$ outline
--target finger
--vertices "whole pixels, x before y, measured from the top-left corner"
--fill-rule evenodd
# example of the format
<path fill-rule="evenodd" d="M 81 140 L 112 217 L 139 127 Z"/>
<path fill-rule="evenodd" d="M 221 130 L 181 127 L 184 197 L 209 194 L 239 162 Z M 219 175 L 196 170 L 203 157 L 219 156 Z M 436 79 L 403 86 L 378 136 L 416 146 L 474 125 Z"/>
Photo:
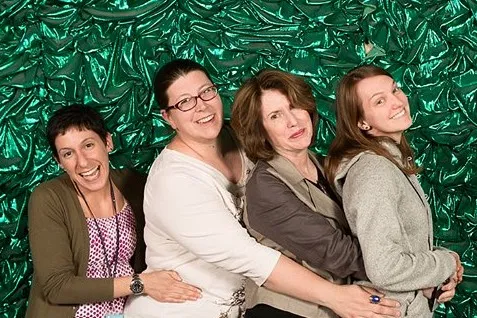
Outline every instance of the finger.
<path fill-rule="evenodd" d="M 444 291 L 448 291 L 454 289 L 455 289 L 455 288 L 457 284 L 457 280 L 451 279 L 452 280 L 441 288 Z"/>
<path fill-rule="evenodd" d="M 400 307 L 400 303 L 397 301 L 390 299 L 385 298 L 381 298 L 381 300 L 378 305 L 380 307 L 387 307 L 396 308 Z"/>
<path fill-rule="evenodd" d="M 190 291 L 200 293 L 203 291 L 201 289 L 195 286 L 182 282 L 176 282 L 170 287 L 175 288 L 177 288 L 184 291 Z"/>
<path fill-rule="evenodd" d="M 394 307 L 394 308 L 389 306 L 387 307 L 380 304 L 381 305 L 373 305 L 372 312 L 379 315 L 381 315 L 377 317 L 385 316 L 396 317 L 400 317 L 400 312 L 399 308 Z"/>
<path fill-rule="evenodd" d="M 368 287 L 364 286 L 360 286 L 362 289 L 371 295 L 376 295 L 380 297 L 384 297 L 386 295 L 382 293 L 375 289 Z"/>
<path fill-rule="evenodd" d="M 441 294 L 440 297 L 436 300 L 440 303 L 443 303 L 448 301 L 452 299 L 455 295 L 455 289 L 453 289 L 448 291 L 447 291 Z"/>
<path fill-rule="evenodd" d="M 169 299 L 174 299 L 178 301 L 183 301 L 192 300 L 194 301 L 200 298 L 201 296 L 200 294 L 196 293 L 189 292 L 185 293 L 173 291 L 171 291 L 165 296 Z"/>

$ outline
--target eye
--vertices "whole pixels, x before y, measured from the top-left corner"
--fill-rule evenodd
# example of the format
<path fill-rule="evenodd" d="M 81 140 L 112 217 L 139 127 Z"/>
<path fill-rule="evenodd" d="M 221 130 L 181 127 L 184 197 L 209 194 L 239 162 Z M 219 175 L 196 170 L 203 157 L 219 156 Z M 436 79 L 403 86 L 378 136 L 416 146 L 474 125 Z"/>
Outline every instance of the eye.
<path fill-rule="evenodd" d="M 202 90 L 202 94 L 206 94 L 212 92 L 214 87 L 210 87 L 206 88 L 203 92 Z"/>
<path fill-rule="evenodd" d="M 66 159 L 67 159 L 72 156 L 72 151 L 66 151 L 62 153 L 61 156 Z"/>
<path fill-rule="evenodd" d="M 382 98 L 381 98 L 376 101 L 376 105 L 380 105 L 384 104 L 384 101 L 386 101 Z"/>
<path fill-rule="evenodd" d="M 88 149 L 93 147 L 94 145 L 94 143 L 93 142 L 89 142 L 85 145 L 86 149 L 87 147 Z"/>
<path fill-rule="evenodd" d="M 280 117 L 280 113 L 276 112 L 274 113 L 273 113 L 268 117 L 272 120 L 274 120 L 279 118 Z"/>
<path fill-rule="evenodd" d="M 186 105 L 190 102 L 192 98 L 190 97 L 188 98 L 183 99 L 176 104 L 176 106 L 180 108 L 185 105 Z"/>

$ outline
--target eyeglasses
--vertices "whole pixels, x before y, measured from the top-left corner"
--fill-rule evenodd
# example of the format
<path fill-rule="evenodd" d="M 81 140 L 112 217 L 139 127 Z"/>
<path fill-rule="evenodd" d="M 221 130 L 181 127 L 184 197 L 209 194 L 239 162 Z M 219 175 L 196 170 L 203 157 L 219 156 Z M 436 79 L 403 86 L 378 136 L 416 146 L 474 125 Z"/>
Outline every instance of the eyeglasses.
<path fill-rule="evenodd" d="M 168 111 L 171 109 L 175 108 L 183 112 L 189 111 L 190 110 L 194 108 L 197 104 L 197 99 L 199 98 L 203 101 L 207 101 L 211 100 L 216 97 L 218 93 L 218 89 L 217 86 L 213 85 L 211 86 L 206 88 L 196 96 L 187 97 L 187 98 L 181 100 L 177 103 L 171 106 L 169 106 L 164 110 Z"/>

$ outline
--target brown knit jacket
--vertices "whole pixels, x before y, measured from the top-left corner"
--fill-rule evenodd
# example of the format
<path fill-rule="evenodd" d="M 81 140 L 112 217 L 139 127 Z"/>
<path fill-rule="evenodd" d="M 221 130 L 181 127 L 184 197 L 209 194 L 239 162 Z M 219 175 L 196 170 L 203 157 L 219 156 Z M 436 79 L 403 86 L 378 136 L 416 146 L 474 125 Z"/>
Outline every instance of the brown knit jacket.
<path fill-rule="evenodd" d="M 38 317 L 59 318 L 74 317 L 76 310 L 80 304 L 105 301 L 113 299 L 113 278 L 91 279 L 86 277 L 89 253 L 89 238 L 86 220 L 73 185 L 68 176 L 64 174 L 52 180 L 43 183 L 36 188 L 30 197 L 28 211 L 29 237 L 34 269 L 32 284 L 26 318 Z M 113 182 L 119 189 L 131 206 L 136 218 L 137 247 L 130 263 L 136 271 L 141 272 L 145 267 L 145 246 L 143 237 L 144 217 L 142 205 L 144 188 L 146 177 L 128 170 L 115 171 L 111 170 L 111 175 Z"/>

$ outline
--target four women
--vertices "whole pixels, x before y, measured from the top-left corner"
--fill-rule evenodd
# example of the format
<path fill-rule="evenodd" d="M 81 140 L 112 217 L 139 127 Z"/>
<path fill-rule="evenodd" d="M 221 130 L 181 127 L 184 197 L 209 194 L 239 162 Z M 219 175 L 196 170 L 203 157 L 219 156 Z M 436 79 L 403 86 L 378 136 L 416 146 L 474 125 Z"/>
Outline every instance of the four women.
<path fill-rule="evenodd" d="M 352 76 L 345 77 L 338 93 L 338 131 L 328 164 L 330 177 L 343 199 L 347 222 L 340 208 L 341 202 L 326 181 L 320 160 L 307 149 L 313 140 L 317 114 L 310 88 L 300 79 L 280 71 L 264 70 L 241 87 L 234 102 L 232 122 L 246 153 L 239 146 L 231 129 L 223 126 L 223 111 L 218 89 L 202 66 L 190 60 L 175 60 L 162 67 L 155 79 L 155 94 L 163 117 L 177 133 L 151 166 L 144 193 L 146 257 L 147 270 L 141 274 L 128 263 L 136 252 L 138 263 L 144 256 L 134 245 L 141 240 L 142 186 L 129 175 L 109 170 L 108 151 L 112 150 L 112 140 L 98 114 L 85 106 L 72 106 L 58 111 L 48 123 L 48 136 L 55 158 L 68 174 L 39 186 L 31 196 L 29 210 L 30 236 L 35 272 L 29 307 L 30 317 L 98 317 L 122 311 L 126 296 L 132 294 L 124 310 L 128 317 L 240 317 L 245 315 L 245 277 L 262 287 L 253 293 L 257 307 L 248 311 L 247 317 L 262 317 L 260 306 L 268 304 L 264 312 L 273 317 L 333 317 L 335 313 L 343 317 L 362 317 L 399 316 L 398 302 L 354 285 L 338 285 L 349 282 L 349 276 L 366 281 L 368 274 L 372 285 L 401 301 L 401 316 L 418 317 L 430 313 L 423 296 L 431 297 L 432 289 L 450 277 L 440 301 L 452 298 L 455 285 L 463 276 L 458 255 L 445 250 L 434 250 L 432 246 L 432 221 L 421 189 L 414 176 L 416 169 L 412 162 L 404 160 L 411 153 L 401 133 L 410 125 L 409 107 L 389 75 L 373 69 L 357 80 Z M 241 225 L 245 186 L 247 178 L 245 222 L 249 230 L 263 245 L 257 243 Z M 425 266 L 418 268 L 417 260 L 424 262 Z M 382 195 L 375 198 L 376 186 Z M 255 169 L 246 155 L 256 163 Z M 362 256 L 357 238 L 363 246 Z"/>

